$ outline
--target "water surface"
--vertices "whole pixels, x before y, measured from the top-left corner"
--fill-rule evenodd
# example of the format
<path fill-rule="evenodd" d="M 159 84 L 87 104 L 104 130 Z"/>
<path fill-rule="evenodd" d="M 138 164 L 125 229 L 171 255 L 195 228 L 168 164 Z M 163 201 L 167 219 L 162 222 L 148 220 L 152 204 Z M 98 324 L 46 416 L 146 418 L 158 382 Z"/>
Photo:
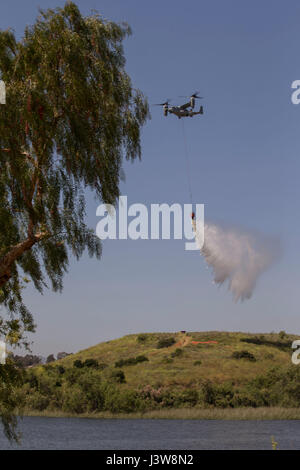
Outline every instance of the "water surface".
<path fill-rule="evenodd" d="M 300 420 L 264 421 L 196 420 L 180 420 L 140 419 L 136 420 L 114 419 L 57 418 L 33 417 L 25 417 L 19 425 L 23 435 L 21 446 L 9 444 L 2 432 L 0 432 L 0 449 L 80 449 L 131 450 L 153 449 L 188 450 L 255 449 L 272 449 L 271 442 L 272 435 L 278 443 L 280 449 L 300 450 Z"/>

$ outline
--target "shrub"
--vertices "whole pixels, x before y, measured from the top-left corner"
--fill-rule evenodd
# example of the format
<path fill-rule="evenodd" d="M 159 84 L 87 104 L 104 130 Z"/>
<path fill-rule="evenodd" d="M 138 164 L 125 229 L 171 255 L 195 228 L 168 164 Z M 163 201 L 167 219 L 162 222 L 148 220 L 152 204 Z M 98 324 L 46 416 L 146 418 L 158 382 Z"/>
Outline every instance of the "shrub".
<path fill-rule="evenodd" d="M 241 338 L 241 341 L 244 342 L 252 344 L 261 345 L 272 346 L 278 348 L 282 350 L 289 350 L 290 348 L 290 343 L 288 340 L 284 340 L 285 336 L 282 337 L 278 340 L 273 340 L 265 338 L 264 335 L 260 335 L 262 336 L 257 336 L 245 338 Z"/>
<path fill-rule="evenodd" d="M 76 360 L 73 362 L 73 366 L 77 368 L 83 368 L 84 366 L 83 362 L 80 360 Z"/>
<path fill-rule="evenodd" d="M 158 341 L 157 346 L 158 349 L 164 348 L 172 346 L 176 342 L 174 337 L 168 337 L 166 338 L 162 338 Z"/>
<path fill-rule="evenodd" d="M 232 357 L 232 358 L 237 359 L 246 359 L 250 361 L 256 361 L 256 359 L 254 355 L 248 351 L 247 350 L 243 350 L 241 351 L 237 351 L 233 352 Z"/>
<path fill-rule="evenodd" d="M 183 355 L 183 350 L 179 348 L 177 348 L 171 355 L 171 357 L 179 357 Z"/>
<path fill-rule="evenodd" d="M 32 393 L 27 397 L 26 403 L 28 407 L 36 410 L 41 411 L 45 410 L 48 407 L 49 403 L 49 398 L 46 396 L 37 391 Z"/>
<path fill-rule="evenodd" d="M 211 405 L 215 405 L 216 395 L 216 391 L 211 381 L 207 380 L 202 385 L 201 389 L 202 399 L 205 404 Z"/>
<path fill-rule="evenodd" d="M 142 408 L 141 407 L 142 403 L 138 396 L 136 392 L 132 390 L 121 390 L 123 391 L 118 390 L 108 389 L 106 393 L 105 408 L 109 411 L 113 413 L 128 413 L 136 411 Z"/>
<path fill-rule="evenodd" d="M 83 367 L 87 367 L 98 368 L 99 365 L 97 360 L 93 359 L 89 358 L 91 359 L 86 359 L 83 364 Z"/>
<path fill-rule="evenodd" d="M 202 363 L 202 361 L 201 360 L 197 360 L 192 364 L 195 366 L 201 365 Z"/>
<path fill-rule="evenodd" d="M 103 385 L 101 381 L 101 377 L 98 370 L 93 369 L 85 369 L 85 372 L 80 375 L 78 379 L 78 384 L 85 395 L 87 404 L 87 411 L 99 411 L 103 410 L 105 400 L 104 396 Z"/>
<path fill-rule="evenodd" d="M 78 385 L 74 385 L 74 386 L 66 390 L 64 394 L 63 405 L 63 410 L 68 412 L 75 413 L 82 413 L 87 410 L 86 409 L 86 395 Z"/>
<path fill-rule="evenodd" d="M 145 343 L 147 340 L 147 335 L 145 334 L 139 334 L 137 338 L 137 341 L 140 343 Z"/>
<path fill-rule="evenodd" d="M 124 372 L 120 369 L 118 370 L 113 370 L 111 373 L 110 377 L 114 382 L 121 383 L 126 383 L 126 381 Z"/>
<path fill-rule="evenodd" d="M 147 357 L 143 355 L 140 355 L 136 357 L 136 362 L 138 363 L 142 362 L 146 362 L 149 361 Z"/>
<path fill-rule="evenodd" d="M 91 368 L 96 368 L 96 370 L 99 366 L 98 361 L 94 359 L 90 358 L 88 358 L 83 362 L 80 360 L 76 360 L 73 362 L 73 366 L 77 368 L 82 368 L 86 367 Z"/>
<path fill-rule="evenodd" d="M 232 388 L 232 384 L 227 384 L 225 383 L 221 385 L 214 385 L 211 381 L 207 380 L 202 385 L 201 390 L 201 394 L 202 402 L 206 405 L 212 405 L 216 407 L 220 407 L 223 408 L 228 407 L 232 407 L 232 401 L 234 397 L 234 391 Z"/>
<path fill-rule="evenodd" d="M 82 372 L 81 368 L 74 367 L 72 368 L 68 368 L 65 373 L 64 377 L 67 383 L 72 386 L 73 385 L 78 382 L 78 378 Z"/>
<path fill-rule="evenodd" d="M 191 406 L 195 406 L 198 402 L 199 397 L 198 392 L 194 389 L 187 389 L 189 390 L 185 390 L 180 393 L 175 397 L 174 406 L 187 406 L 185 405 Z"/>
<path fill-rule="evenodd" d="M 135 365 L 142 362 L 148 361 L 148 358 L 145 356 L 141 355 L 139 356 L 126 359 L 122 359 L 118 361 L 115 362 L 115 367 L 119 368 L 124 366 Z"/>

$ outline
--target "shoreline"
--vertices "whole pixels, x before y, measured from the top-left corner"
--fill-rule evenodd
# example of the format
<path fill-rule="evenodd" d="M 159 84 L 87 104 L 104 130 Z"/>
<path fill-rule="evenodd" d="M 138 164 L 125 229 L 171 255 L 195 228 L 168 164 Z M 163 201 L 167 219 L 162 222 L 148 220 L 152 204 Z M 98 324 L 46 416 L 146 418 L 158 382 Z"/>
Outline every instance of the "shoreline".
<path fill-rule="evenodd" d="M 161 410 L 153 410 L 144 412 L 120 413 L 102 412 L 75 414 L 65 412 L 57 410 L 49 411 L 41 411 L 25 410 L 21 416 L 28 417 L 68 418 L 108 419 L 168 419 L 191 420 L 300 420 L 300 408 L 260 407 L 262 408 L 220 408 L 210 409 L 184 408 Z"/>

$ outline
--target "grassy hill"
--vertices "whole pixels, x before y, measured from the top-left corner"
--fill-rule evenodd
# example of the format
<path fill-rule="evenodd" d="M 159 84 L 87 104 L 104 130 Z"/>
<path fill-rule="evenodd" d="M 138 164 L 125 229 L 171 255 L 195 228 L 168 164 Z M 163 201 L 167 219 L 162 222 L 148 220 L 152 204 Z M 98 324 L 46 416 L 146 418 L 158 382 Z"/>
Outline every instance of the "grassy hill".
<path fill-rule="evenodd" d="M 300 336 L 286 335 L 281 338 L 278 334 L 263 334 L 235 333 L 211 331 L 212 332 L 166 333 L 152 333 L 128 335 L 118 339 L 105 342 L 71 355 L 58 362 L 68 367 L 72 366 L 75 360 L 95 359 L 100 363 L 105 364 L 111 368 L 115 367 L 115 362 L 142 355 L 147 357 L 149 361 L 136 364 L 137 365 L 122 365 L 128 386 L 136 387 L 149 384 L 156 387 L 161 386 L 182 386 L 186 387 L 196 385 L 205 378 L 219 384 L 230 381 L 238 385 L 248 382 L 252 378 L 263 374 L 272 367 L 290 366 L 292 352 L 291 343 Z M 241 359 L 234 359 L 233 353 L 246 350 L 254 356 L 255 360 Z M 166 338 L 175 338 L 175 343 L 169 347 L 157 348 L 158 342 Z M 218 343 L 200 344 L 195 342 L 215 341 Z M 106 370 L 106 375 L 110 372 Z"/>
<path fill-rule="evenodd" d="M 132 334 L 115 340 L 104 342 L 46 365 L 26 370 L 26 380 L 20 391 L 20 400 L 24 399 L 26 407 L 30 414 L 54 414 L 63 413 L 87 415 L 140 413 L 144 417 L 146 412 L 151 417 L 196 417 L 242 419 L 274 418 L 300 419 L 300 367 L 291 363 L 292 342 L 300 337 L 283 333 L 259 334 L 220 332 L 192 332 Z M 252 410 L 261 409 L 260 414 Z M 250 415 L 245 412 L 246 408 L 250 410 Z"/>

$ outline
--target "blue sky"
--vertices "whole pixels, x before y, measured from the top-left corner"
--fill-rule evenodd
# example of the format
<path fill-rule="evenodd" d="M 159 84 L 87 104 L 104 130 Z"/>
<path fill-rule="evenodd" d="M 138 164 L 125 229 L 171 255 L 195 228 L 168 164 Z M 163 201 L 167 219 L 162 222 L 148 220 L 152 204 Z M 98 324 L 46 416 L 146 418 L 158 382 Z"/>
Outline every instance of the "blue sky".
<path fill-rule="evenodd" d="M 199 1 L 155 0 L 151 2 L 132 0 L 76 1 L 84 15 L 95 9 L 108 19 L 129 22 L 134 34 L 125 42 L 126 68 L 136 86 L 147 95 L 150 103 L 160 102 L 170 97 L 176 105 L 179 95 L 187 95 L 198 88 L 204 97 L 205 114 L 185 121 L 191 165 L 194 202 L 204 203 L 207 218 L 256 230 L 264 234 L 279 237 L 284 251 L 278 262 L 260 278 L 254 296 L 247 302 L 234 304 L 226 286 L 218 288 L 212 284 L 212 277 L 198 253 L 184 251 L 184 241 L 104 241 L 103 256 L 100 262 L 85 257 L 78 263 L 71 263 L 62 295 L 46 292 L 42 297 L 29 288 L 26 297 L 38 325 L 34 340 L 33 352 L 44 354 L 65 350 L 73 352 L 105 340 L 140 331 L 215 330 L 266 332 L 284 330 L 299 334 L 299 246 L 300 225 L 298 211 L 300 166 L 299 162 L 300 148 L 299 126 L 300 106 L 291 104 L 291 82 L 300 78 L 299 46 L 300 42 L 299 18 L 300 4 L 296 1 L 249 1 L 227 0 Z M 128 203 L 189 203 L 189 197 L 185 169 L 182 122 L 173 116 L 164 117 L 159 107 L 152 107 L 152 117 L 143 130 L 142 143 L 143 153 L 141 162 L 125 163 L 126 183 L 122 184 L 122 195 L 128 195 Z M 23 1 L 11 0 L 1 7 L 0 28 L 12 27 L 20 38 L 26 25 L 34 22 L 38 8 L 61 6 L 65 3 L 58 0 Z M 88 219 L 91 227 L 97 227 L 96 202 L 89 196 Z"/>

